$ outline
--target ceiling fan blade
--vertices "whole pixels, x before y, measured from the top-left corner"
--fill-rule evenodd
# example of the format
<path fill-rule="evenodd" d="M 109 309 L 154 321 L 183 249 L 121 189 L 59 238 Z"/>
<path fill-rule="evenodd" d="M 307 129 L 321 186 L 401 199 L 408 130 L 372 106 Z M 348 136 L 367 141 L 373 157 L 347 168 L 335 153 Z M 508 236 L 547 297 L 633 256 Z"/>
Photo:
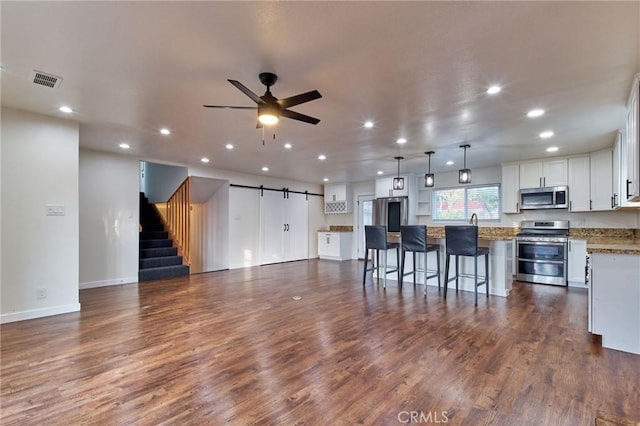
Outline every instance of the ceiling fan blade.
<path fill-rule="evenodd" d="M 315 125 L 320 122 L 320 120 L 316 118 L 285 109 L 283 109 L 280 113 L 281 116 L 296 120 L 301 121 Z"/>
<path fill-rule="evenodd" d="M 237 80 L 228 79 L 229 82 L 258 104 L 261 104 L 265 102 L 256 94 Z"/>
<path fill-rule="evenodd" d="M 278 100 L 278 104 L 283 108 L 287 108 L 321 98 L 323 96 L 316 90 L 308 92 L 294 96 Z"/>
<path fill-rule="evenodd" d="M 203 105 L 203 107 L 210 108 L 232 109 L 246 109 L 255 110 L 258 108 L 256 107 L 234 106 L 214 105 Z"/>

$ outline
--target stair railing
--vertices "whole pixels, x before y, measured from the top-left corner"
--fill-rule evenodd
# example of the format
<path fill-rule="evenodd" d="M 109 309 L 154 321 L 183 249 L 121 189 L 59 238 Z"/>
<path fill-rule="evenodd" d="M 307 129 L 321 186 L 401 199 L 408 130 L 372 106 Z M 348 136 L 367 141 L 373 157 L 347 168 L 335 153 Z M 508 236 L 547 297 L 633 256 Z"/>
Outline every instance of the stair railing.
<path fill-rule="evenodd" d="M 187 177 L 171 196 L 167 202 L 167 227 L 170 235 L 175 242 L 180 253 L 183 257 L 185 264 L 191 265 L 190 254 L 190 177 Z"/>

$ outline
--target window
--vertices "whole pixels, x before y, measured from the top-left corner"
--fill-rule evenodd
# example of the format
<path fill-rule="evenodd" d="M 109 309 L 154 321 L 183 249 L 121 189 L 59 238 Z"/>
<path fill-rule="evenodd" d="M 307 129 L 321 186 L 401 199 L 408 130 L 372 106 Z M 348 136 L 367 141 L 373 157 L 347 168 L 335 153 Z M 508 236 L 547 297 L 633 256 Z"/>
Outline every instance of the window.
<path fill-rule="evenodd" d="M 446 221 L 469 220 L 472 214 L 476 213 L 479 220 L 499 220 L 500 208 L 500 198 L 499 185 L 493 184 L 491 185 L 485 185 L 468 187 L 446 188 L 434 190 L 434 220 Z"/>

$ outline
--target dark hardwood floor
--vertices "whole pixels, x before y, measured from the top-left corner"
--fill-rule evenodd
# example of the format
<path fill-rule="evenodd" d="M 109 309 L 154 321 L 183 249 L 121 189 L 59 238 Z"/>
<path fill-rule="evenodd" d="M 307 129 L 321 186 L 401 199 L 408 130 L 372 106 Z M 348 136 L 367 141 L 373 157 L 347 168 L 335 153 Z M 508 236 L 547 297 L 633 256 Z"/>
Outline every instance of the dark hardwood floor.
<path fill-rule="evenodd" d="M 84 290 L 80 292 L 82 312 L 1 325 L 1 425 L 154 424 L 373 425 L 420 423 L 523 425 L 593 425 L 598 413 L 640 421 L 640 356 L 602 348 L 587 331 L 587 296 L 584 290 L 516 283 L 510 298 L 482 297 L 474 308 L 473 293 L 451 291 L 445 303 L 435 287 L 429 287 L 427 298 L 409 283 L 400 292 L 393 282 L 385 290 L 368 279 L 364 289 L 361 283 L 362 263 L 313 260 L 197 275 L 163 281 Z"/>

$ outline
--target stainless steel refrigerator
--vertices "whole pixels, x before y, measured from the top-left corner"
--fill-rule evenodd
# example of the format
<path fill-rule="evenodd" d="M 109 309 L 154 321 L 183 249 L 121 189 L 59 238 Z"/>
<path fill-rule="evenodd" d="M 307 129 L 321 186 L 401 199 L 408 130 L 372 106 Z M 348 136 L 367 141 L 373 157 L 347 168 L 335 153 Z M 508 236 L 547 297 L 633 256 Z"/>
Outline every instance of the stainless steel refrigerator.
<path fill-rule="evenodd" d="M 400 232 L 400 225 L 408 225 L 408 197 L 391 197 L 387 198 L 378 198 L 373 201 L 373 225 L 385 225 L 387 228 L 387 232 Z"/>

